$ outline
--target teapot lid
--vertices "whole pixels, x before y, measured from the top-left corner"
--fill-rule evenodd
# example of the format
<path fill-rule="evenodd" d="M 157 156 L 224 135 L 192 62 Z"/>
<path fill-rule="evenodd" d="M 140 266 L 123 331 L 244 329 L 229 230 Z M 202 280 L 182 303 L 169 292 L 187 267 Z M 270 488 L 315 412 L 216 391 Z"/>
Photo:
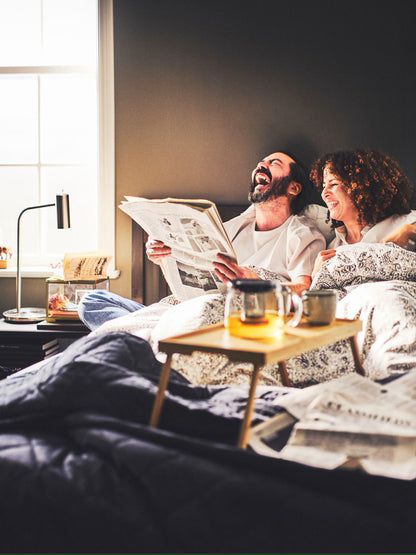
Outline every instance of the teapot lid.
<path fill-rule="evenodd" d="M 270 291 L 279 287 L 280 287 L 280 282 L 277 280 L 250 279 L 247 278 L 240 278 L 232 280 L 228 283 L 229 286 L 242 292 L 248 292 L 253 293 Z"/>

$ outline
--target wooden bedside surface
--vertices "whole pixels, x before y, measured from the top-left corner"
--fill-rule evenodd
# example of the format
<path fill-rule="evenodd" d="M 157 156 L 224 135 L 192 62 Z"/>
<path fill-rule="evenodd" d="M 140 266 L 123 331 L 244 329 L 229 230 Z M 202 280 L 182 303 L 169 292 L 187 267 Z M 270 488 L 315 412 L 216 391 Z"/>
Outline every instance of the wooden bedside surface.
<path fill-rule="evenodd" d="M 89 330 L 75 329 L 63 330 L 52 327 L 48 327 L 48 329 L 38 329 L 38 323 L 11 323 L 6 321 L 2 318 L 0 321 L 0 338 L 4 339 L 14 337 L 18 339 L 28 337 L 34 337 L 36 336 L 40 338 L 52 335 L 56 337 L 67 338 L 76 338 L 81 337 L 89 333 Z"/>

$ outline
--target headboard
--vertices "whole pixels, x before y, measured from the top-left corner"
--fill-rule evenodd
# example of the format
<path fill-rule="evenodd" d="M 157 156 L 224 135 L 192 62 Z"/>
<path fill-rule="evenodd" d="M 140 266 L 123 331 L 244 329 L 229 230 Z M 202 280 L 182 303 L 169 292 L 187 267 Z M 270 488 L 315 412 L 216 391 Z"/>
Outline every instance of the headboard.
<path fill-rule="evenodd" d="M 146 305 L 156 302 L 169 294 L 169 289 L 161 271 L 158 266 L 147 259 L 145 248 L 145 244 L 147 240 L 147 235 L 141 227 L 136 222 L 132 221 L 132 271 L 131 275 L 132 281 L 132 285 L 131 298 Z M 217 204 L 217 208 L 223 221 L 229 220 L 242 212 L 247 208 L 247 204 Z"/>

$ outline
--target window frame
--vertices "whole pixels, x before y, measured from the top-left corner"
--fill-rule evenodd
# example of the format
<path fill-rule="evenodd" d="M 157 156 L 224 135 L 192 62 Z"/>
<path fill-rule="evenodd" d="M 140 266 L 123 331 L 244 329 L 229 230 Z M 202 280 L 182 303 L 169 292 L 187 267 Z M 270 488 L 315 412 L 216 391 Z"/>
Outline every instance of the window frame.
<path fill-rule="evenodd" d="M 98 249 L 108 249 L 115 257 L 115 109 L 114 86 L 114 46 L 113 23 L 113 0 L 98 0 L 98 104 L 98 137 L 98 196 L 97 200 L 98 214 Z M 114 270 L 114 257 L 109 267 L 109 271 Z"/>
<path fill-rule="evenodd" d="M 115 255 L 115 120 L 114 93 L 114 49 L 113 26 L 113 0 L 97 0 L 98 29 L 97 68 L 97 95 L 98 127 L 97 131 L 98 143 L 97 178 L 97 249 L 103 249 Z M 37 75 L 39 80 L 39 75 L 45 74 L 86 73 L 91 72 L 85 66 L 38 66 L 0 67 L 0 73 L 5 74 Z M 53 268 L 41 259 L 36 263 L 24 263 L 21 268 L 22 277 L 34 277 L 47 276 L 53 273 Z M 0 277 L 9 277 L 16 274 L 16 267 L 1 271 Z M 109 269 L 109 274 L 115 277 L 113 256 Z M 11 164 L 10 165 L 22 166 L 25 164 Z M 52 257 L 48 262 L 53 262 Z M 76 207 L 71 206 L 72 210 Z"/>

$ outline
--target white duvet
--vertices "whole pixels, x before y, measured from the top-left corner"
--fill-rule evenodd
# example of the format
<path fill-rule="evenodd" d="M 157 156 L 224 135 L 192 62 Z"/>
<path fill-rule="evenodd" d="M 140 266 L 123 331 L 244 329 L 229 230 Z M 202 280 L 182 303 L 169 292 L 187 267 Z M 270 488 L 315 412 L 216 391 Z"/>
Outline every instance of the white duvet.
<path fill-rule="evenodd" d="M 337 318 L 361 318 L 364 327 L 357 337 L 362 362 L 367 375 L 374 380 L 416 369 L 416 253 L 405 250 L 392 244 L 358 243 L 339 247 L 336 255 L 325 263 L 313 281 L 312 288 L 328 288 L 336 290 L 338 298 Z M 210 294 L 176 304 L 170 297 L 123 317 L 109 321 L 92 333 L 96 334 L 116 330 L 124 330 L 148 340 L 158 358 L 163 359 L 163 355 L 158 352 L 158 341 L 163 338 L 221 321 L 223 317 L 224 296 Z M 330 346 L 319 348 L 287 361 L 288 374 L 293 385 L 303 386 L 328 380 L 355 370 L 348 341 L 340 341 Z M 252 367 L 248 364 L 228 363 L 227 359 L 218 355 L 196 353 L 190 357 L 176 355 L 172 365 L 193 382 L 203 384 L 246 383 Z M 261 382 L 269 384 L 280 384 L 280 378 L 276 367 L 270 365 L 263 369 Z M 272 278 L 274 274 L 256 269 L 265 278 Z"/>

